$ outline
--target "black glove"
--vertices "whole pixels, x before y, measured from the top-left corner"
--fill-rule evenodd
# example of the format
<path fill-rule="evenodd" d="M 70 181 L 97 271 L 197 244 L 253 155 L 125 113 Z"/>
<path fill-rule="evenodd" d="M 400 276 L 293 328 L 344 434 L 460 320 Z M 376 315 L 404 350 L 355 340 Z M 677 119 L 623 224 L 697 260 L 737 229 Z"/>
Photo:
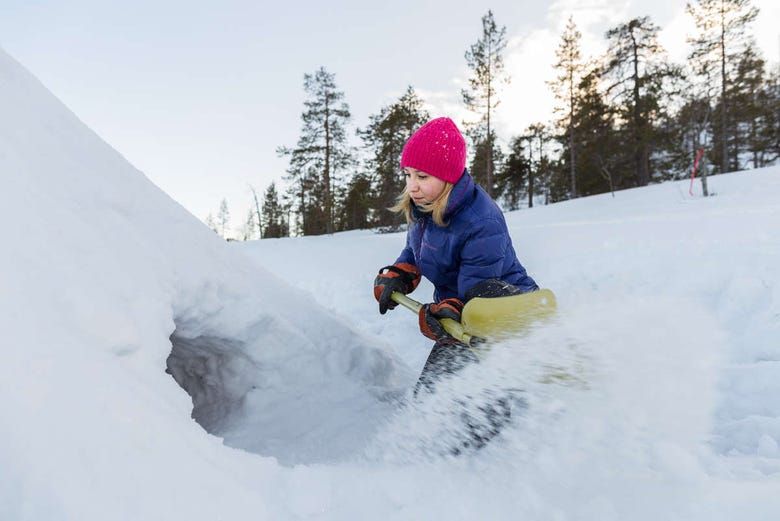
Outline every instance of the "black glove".
<path fill-rule="evenodd" d="M 484 298 L 491 298 L 515 295 L 523 293 L 521 289 L 505 281 L 498 279 L 487 279 L 475 285 L 468 290 L 465 295 L 465 300 L 468 301 L 475 297 Z"/>
<path fill-rule="evenodd" d="M 452 338 L 443 327 L 439 321 L 440 319 L 447 318 L 460 322 L 464 303 L 456 298 L 449 298 L 436 303 L 423 304 L 419 312 L 419 325 L 421 333 L 425 336 L 435 341 Z"/>
<path fill-rule="evenodd" d="M 388 309 L 394 309 L 398 304 L 391 299 L 391 294 L 395 291 L 405 294 L 412 292 L 420 282 L 421 274 L 417 267 L 408 263 L 398 263 L 381 268 L 374 282 L 374 295 L 379 304 L 379 310 L 381 314 L 385 314 Z"/>

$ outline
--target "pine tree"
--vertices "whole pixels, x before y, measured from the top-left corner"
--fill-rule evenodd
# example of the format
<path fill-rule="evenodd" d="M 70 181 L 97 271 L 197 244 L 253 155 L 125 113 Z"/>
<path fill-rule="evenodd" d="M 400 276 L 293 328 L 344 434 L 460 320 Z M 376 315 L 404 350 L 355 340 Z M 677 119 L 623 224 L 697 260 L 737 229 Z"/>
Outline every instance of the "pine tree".
<path fill-rule="evenodd" d="M 309 98 L 304 103 L 305 109 L 301 116 L 303 123 L 298 143 L 294 149 L 278 148 L 278 154 L 290 157 L 288 172 L 292 188 L 299 202 L 297 211 L 301 220 L 301 231 L 305 236 L 334 232 L 334 195 L 338 172 L 350 165 L 351 155 L 346 136 L 346 126 L 350 118 L 349 106 L 344 102 L 344 93 L 336 88 L 334 75 L 322 67 L 312 74 L 304 74 L 304 89 Z"/>
<path fill-rule="evenodd" d="M 219 212 L 217 218 L 217 224 L 220 236 L 226 239 L 228 238 L 228 234 L 230 219 L 230 214 L 228 206 L 227 200 L 223 198 L 221 202 Z"/>
<path fill-rule="evenodd" d="M 261 208 L 258 195 L 256 189 L 251 184 L 249 187 L 252 194 L 252 199 L 254 214 L 255 214 L 253 219 L 259 236 L 258 238 L 262 239 L 262 228 L 261 223 L 262 221 Z"/>
<path fill-rule="evenodd" d="M 284 208 L 280 201 L 275 181 L 269 185 L 264 194 L 262 209 L 262 217 L 260 225 L 262 229 L 262 238 L 278 238 L 287 236 L 289 231 L 285 221 Z"/>
<path fill-rule="evenodd" d="M 497 181 L 497 177 L 495 174 L 490 182 L 488 178 L 490 172 L 497 172 L 501 167 L 503 160 L 503 154 L 496 141 L 495 131 L 489 140 L 479 135 L 471 134 L 473 142 L 475 143 L 473 155 L 469 170 L 475 181 L 486 189 L 490 185 L 493 192 L 498 194 Z"/>
<path fill-rule="evenodd" d="M 255 218 L 255 212 L 251 207 L 248 211 L 247 216 L 242 226 L 241 231 L 241 240 L 244 241 L 251 240 L 255 238 L 257 228 Z"/>
<path fill-rule="evenodd" d="M 714 101 L 717 97 L 714 78 L 715 71 L 707 62 L 687 60 L 681 82 L 682 100 L 674 114 L 669 116 L 665 134 L 667 138 L 668 163 L 671 169 L 683 177 L 689 176 L 698 154 L 703 153 L 698 164 L 697 174 L 701 179 L 704 195 L 708 196 L 707 185 L 707 176 L 710 169 L 709 160 L 712 156 L 711 149 L 714 112 Z"/>
<path fill-rule="evenodd" d="M 689 58 L 698 64 L 698 68 L 705 81 L 716 81 L 720 91 L 718 103 L 717 154 L 713 154 L 714 158 L 719 160 L 720 172 L 729 171 L 729 154 L 728 149 L 732 134 L 728 123 L 731 107 L 731 103 L 728 97 L 734 70 L 741 54 L 752 40 L 747 33 L 748 24 L 756 18 L 758 10 L 750 5 L 750 0 L 694 0 L 687 4 L 687 11 L 693 18 L 697 29 L 696 36 L 688 39 L 693 48 Z"/>
<path fill-rule="evenodd" d="M 529 144 L 529 153 L 531 168 L 529 169 L 528 182 L 528 204 L 529 208 L 533 208 L 534 196 L 540 193 L 544 193 L 545 197 L 545 205 L 549 200 L 549 191 L 548 178 L 552 170 L 551 162 L 546 152 L 546 148 L 550 138 L 550 134 L 547 128 L 544 124 L 539 122 L 528 126 L 523 137 Z"/>
<path fill-rule="evenodd" d="M 346 190 L 343 202 L 340 206 L 340 214 L 337 228 L 341 231 L 357 229 L 365 229 L 370 227 L 370 214 L 373 207 L 373 200 L 371 196 L 371 181 L 367 174 L 357 174 L 350 181 Z"/>
<path fill-rule="evenodd" d="M 210 229 L 219 235 L 219 231 L 218 226 L 215 219 L 214 218 L 212 213 L 210 212 L 207 216 L 205 220 L 205 223 L 209 229 Z"/>
<path fill-rule="evenodd" d="M 731 159 L 731 170 L 740 170 L 743 166 L 740 162 L 740 158 L 744 157 L 752 163 L 753 168 L 764 166 L 763 152 L 770 145 L 765 138 L 766 134 L 764 127 L 767 123 L 765 87 L 765 63 L 754 46 L 750 44 L 739 60 L 727 96 L 732 105 L 731 130 L 732 141 L 729 155 Z"/>
<path fill-rule="evenodd" d="M 573 122 L 578 141 L 579 153 L 576 157 L 576 166 L 579 180 L 578 187 L 580 195 L 586 196 L 614 190 L 627 184 L 626 175 L 630 170 L 630 165 L 626 161 L 626 155 L 619 152 L 624 146 L 615 127 L 616 114 L 609 105 L 599 89 L 599 79 L 603 73 L 595 67 L 582 77 L 577 87 L 578 102 L 574 113 Z M 564 183 L 554 182 L 551 190 L 553 202 L 566 196 L 563 190 Z M 568 143 L 563 143 L 565 154 Z"/>
<path fill-rule="evenodd" d="M 483 185 L 489 195 L 493 196 L 493 169 L 494 131 L 492 127 L 492 114 L 499 103 L 498 88 L 501 83 L 507 83 L 509 79 L 504 70 L 503 53 L 506 46 L 505 27 L 498 28 L 495 21 L 491 10 L 482 17 L 482 34 L 479 40 L 466 51 L 465 56 L 467 63 L 473 74 L 469 81 L 469 88 L 461 91 L 463 100 L 468 109 L 480 115 L 479 125 L 485 129 L 471 135 L 479 135 L 489 142 L 484 147 L 488 152 L 485 157 L 485 180 Z"/>
<path fill-rule="evenodd" d="M 577 198 L 576 167 L 576 148 L 574 121 L 574 114 L 577 109 L 577 87 L 580 81 L 584 66 L 581 59 L 580 46 L 581 33 L 577 29 L 572 16 L 570 16 L 556 52 L 557 61 L 553 67 L 559 72 L 555 80 L 549 83 L 552 87 L 557 99 L 564 105 L 556 107 L 556 111 L 562 115 L 556 123 L 562 134 L 566 133 L 568 144 L 568 159 L 570 179 L 570 197 Z"/>
<path fill-rule="evenodd" d="M 367 128 L 357 131 L 368 154 L 365 169 L 369 174 L 373 199 L 373 206 L 377 209 L 376 214 L 371 223 L 377 226 L 396 226 L 401 223 L 402 217 L 387 210 L 392 206 L 404 187 L 404 181 L 399 172 L 399 163 L 404 144 L 416 129 L 430 117 L 423 107 L 423 103 L 410 85 L 403 95 L 394 103 L 381 109 L 379 113 L 370 116 Z"/>
<path fill-rule="evenodd" d="M 764 112 L 766 119 L 763 138 L 767 144 L 765 152 L 764 164 L 770 164 L 780 159 L 780 67 L 776 67 L 770 76 L 764 87 Z"/>
<path fill-rule="evenodd" d="M 531 166 L 524 147 L 525 140 L 520 136 L 516 136 L 510 143 L 510 149 L 509 154 L 503 163 L 501 168 L 497 173 L 496 179 L 497 195 L 501 197 L 505 204 L 508 210 L 517 210 L 520 206 L 521 198 L 525 193 L 526 187 L 530 174 Z"/>
<path fill-rule="evenodd" d="M 632 159 L 635 183 L 639 186 L 647 185 L 651 179 L 651 169 L 650 164 L 653 147 L 657 140 L 656 125 L 661 107 L 661 95 L 664 81 L 675 74 L 675 70 L 667 66 L 668 61 L 662 48 L 657 40 L 659 29 L 647 16 L 633 19 L 608 31 L 606 36 L 610 43 L 603 74 L 610 84 L 606 91 L 613 95 L 620 108 L 621 119 L 625 121 L 626 143 Z"/>

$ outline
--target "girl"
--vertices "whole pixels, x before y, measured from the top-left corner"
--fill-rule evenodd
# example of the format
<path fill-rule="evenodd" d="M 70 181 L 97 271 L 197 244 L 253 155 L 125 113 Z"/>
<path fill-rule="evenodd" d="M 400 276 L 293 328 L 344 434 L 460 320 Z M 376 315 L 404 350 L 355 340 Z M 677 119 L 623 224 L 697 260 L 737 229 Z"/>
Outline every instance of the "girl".
<path fill-rule="evenodd" d="M 409 225 L 405 247 L 394 264 L 381 269 L 374 282 L 374 294 L 382 314 L 397 306 L 389 297 L 394 290 L 406 294 L 416 289 L 422 275 L 435 285 L 434 302 L 424 305 L 419 312 L 419 326 L 423 335 L 436 342 L 427 360 L 415 393 L 421 385 L 430 390 L 438 377 L 458 370 L 474 358 L 473 353 L 446 333 L 436 319 L 449 318 L 459 321 L 464 303 L 475 297 L 496 297 L 538 290 L 538 286 L 520 263 L 513 248 L 503 214 L 497 205 L 466 171 L 466 143 L 455 124 L 450 118 L 438 118 L 430 121 L 415 132 L 404 146 L 400 164 L 406 179 L 406 187 L 393 210 L 404 215 Z"/>

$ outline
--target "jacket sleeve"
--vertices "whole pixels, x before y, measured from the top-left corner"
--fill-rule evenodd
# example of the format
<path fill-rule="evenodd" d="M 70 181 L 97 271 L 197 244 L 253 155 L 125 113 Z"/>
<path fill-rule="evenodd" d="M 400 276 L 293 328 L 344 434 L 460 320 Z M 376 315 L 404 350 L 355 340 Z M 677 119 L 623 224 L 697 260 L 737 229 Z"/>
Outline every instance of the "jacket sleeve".
<path fill-rule="evenodd" d="M 461 262 L 458 277 L 458 298 L 465 301 L 465 293 L 476 284 L 488 279 L 501 277 L 505 260 L 505 256 L 509 245 L 509 236 L 504 223 L 495 219 L 486 219 L 478 222 L 471 229 L 463 245 L 461 252 Z"/>
<path fill-rule="evenodd" d="M 395 263 L 406 263 L 411 264 L 416 266 L 414 255 L 410 242 L 411 230 L 407 232 L 406 241 L 406 245 L 399 256 Z"/>

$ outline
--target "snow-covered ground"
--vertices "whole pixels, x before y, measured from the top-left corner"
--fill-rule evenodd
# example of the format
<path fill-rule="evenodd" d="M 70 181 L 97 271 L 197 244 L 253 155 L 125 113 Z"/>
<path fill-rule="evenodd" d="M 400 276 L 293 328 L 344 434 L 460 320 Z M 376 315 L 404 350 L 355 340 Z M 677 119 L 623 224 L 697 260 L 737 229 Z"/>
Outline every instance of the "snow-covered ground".
<path fill-rule="evenodd" d="M 557 292 L 560 312 L 554 321 L 498 347 L 435 395 L 416 402 L 405 401 L 431 345 L 416 330 L 415 317 L 401 308 L 380 317 L 370 288 L 376 269 L 395 260 L 405 237 L 354 231 L 330 236 L 225 244 L 105 144 L 18 64 L 0 50 L 0 331 L 0 520 L 215 519 L 777 519 L 780 512 L 780 167 L 710 178 L 714 197 L 687 196 L 687 183 L 670 183 L 507 214 L 516 249 L 534 279 Z M 462 435 L 456 398 L 469 394 L 476 404 L 506 386 L 523 390 L 525 413 L 483 450 L 455 458 L 446 449 Z M 428 300 L 433 288 L 424 282 L 414 295 Z"/>

